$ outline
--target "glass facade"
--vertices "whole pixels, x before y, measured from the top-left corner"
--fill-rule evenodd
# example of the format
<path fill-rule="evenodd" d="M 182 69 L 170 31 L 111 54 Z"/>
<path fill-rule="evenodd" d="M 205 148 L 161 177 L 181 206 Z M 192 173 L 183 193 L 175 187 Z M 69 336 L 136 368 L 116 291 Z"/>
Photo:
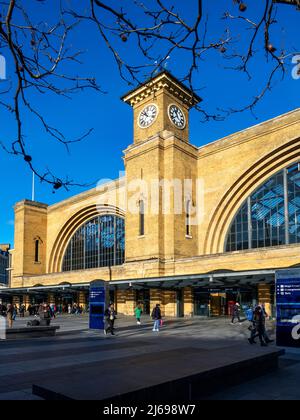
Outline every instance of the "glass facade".
<path fill-rule="evenodd" d="M 272 177 L 252 194 L 241 207 L 232 224 L 226 242 L 226 252 L 274 246 L 300 243 L 300 162 L 288 168 L 283 170 Z"/>
<path fill-rule="evenodd" d="M 62 271 L 68 271 L 120 265 L 124 263 L 125 253 L 125 224 L 123 218 L 113 215 L 106 215 L 104 216 L 99 216 L 87 222 L 77 230 L 71 239 L 68 246 L 63 260 Z"/>
<path fill-rule="evenodd" d="M 0 284 L 7 284 L 8 282 L 8 274 L 7 269 L 9 266 L 9 257 L 8 253 L 1 250 L 0 251 Z"/>

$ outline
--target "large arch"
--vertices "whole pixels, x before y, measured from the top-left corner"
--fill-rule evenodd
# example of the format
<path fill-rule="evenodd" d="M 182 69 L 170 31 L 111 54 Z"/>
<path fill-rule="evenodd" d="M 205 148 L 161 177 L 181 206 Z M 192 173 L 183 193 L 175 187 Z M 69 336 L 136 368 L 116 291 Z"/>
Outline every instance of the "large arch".
<path fill-rule="evenodd" d="M 124 211 L 117 207 L 109 205 L 104 205 L 100 207 L 95 204 L 89 206 L 82 209 L 76 213 L 68 220 L 60 231 L 55 241 L 50 254 L 48 269 L 48 273 L 55 273 L 61 271 L 62 261 L 67 247 L 70 240 L 77 230 L 82 225 L 89 220 L 95 217 L 102 215 L 108 215 L 108 214 L 120 216 L 125 217 Z"/>
<path fill-rule="evenodd" d="M 238 178 L 236 182 L 226 192 L 220 201 L 211 218 L 205 240 L 204 249 L 204 254 L 215 254 L 224 252 L 224 246 L 226 239 L 226 235 L 235 216 L 245 200 L 262 184 L 279 171 L 292 164 L 300 160 L 300 138 L 298 137 L 285 144 L 263 157 Z"/>

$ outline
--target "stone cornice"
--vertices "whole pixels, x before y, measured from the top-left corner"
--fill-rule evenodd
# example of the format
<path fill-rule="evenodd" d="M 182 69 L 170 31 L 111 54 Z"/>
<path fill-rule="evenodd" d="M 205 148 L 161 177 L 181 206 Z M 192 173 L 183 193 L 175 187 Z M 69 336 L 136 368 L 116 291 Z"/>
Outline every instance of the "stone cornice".
<path fill-rule="evenodd" d="M 75 204 L 81 201 L 83 201 L 100 193 L 98 186 L 94 188 L 64 200 L 58 203 L 56 203 L 48 207 L 49 212 L 58 208 L 67 204 L 72 205 L 70 204 Z M 124 182 L 125 178 L 123 177 L 111 181 L 107 183 L 103 184 L 101 184 L 101 188 L 105 188 L 109 191 L 121 188 L 124 184 Z M 102 191 L 101 194 L 103 193 Z"/>
<path fill-rule="evenodd" d="M 152 137 L 145 141 L 136 145 L 130 147 L 124 151 L 125 155 L 124 158 L 125 162 L 149 152 L 158 148 L 162 150 L 166 150 L 172 148 L 179 150 L 184 153 L 198 160 L 198 148 L 177 138 L 175 135 L 170 133 L 171 134 L 167 137 L 160 134 Z M 172 139 L 173 137 L 173 141 L 169 141 Z"/>
<path fill-rule="evenodd" d="M 213 154 L 219 153 L 227 149 L 229 149 L 254 140 L 260 137 L 272 134 L 278 132 L 278 131 L 292 126 L 299 123 L 300 119 L 300 108 L 297 109 L 264 122 L 248 128 L 239 132 L 235 133 L 223 138 L 202 146 L 198 148 L 199 160 Z"/>
<path fill-rule="evenodd" d="M 121 99 L 126 103 L 133 107 L 142 101 L 154 94 L 160 91 L 165 89 L 175 97 L 179 99 L 189 108 L 193 107 L 198 103 L 202 101 L 202 99 L 194 93 L 182 83 L 179 81 L 167 71 L 164 71 L 155 77 L 150 79 L 140 86 L 126 94 Z"/>
<path fill-rule="evenodd" d="M 30 207 L 41 210 L 46 210 L 48 209 L 48 205 L 47 204 L 29 200 L 25 199 L 16 203 L 14 208 L 17 210 L 21 209 L 25 207 Z"/>

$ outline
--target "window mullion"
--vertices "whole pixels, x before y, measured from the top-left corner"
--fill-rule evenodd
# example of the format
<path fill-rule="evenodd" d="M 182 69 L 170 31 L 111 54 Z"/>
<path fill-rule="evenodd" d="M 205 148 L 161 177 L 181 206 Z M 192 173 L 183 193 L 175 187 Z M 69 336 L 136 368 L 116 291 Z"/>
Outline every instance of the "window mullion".
<path fill-rule="evenodd" d="M 285 228 L 285 243 L 288 244 L 290 243 L 289 236 L 289 206 L 288 187 L 288 170 L 286 169 L 283 170 L 284 190 L 284 208 Z"/>
<path fill-rule="evenodd" d="M 253 239 L 253 230 L 252 219 L 251 202 L 251 196 L 249 196 L 247 200 L 248 218 L 248 245 L 249 249 L 252 249 L 253 245 L 252 243 Z"/>

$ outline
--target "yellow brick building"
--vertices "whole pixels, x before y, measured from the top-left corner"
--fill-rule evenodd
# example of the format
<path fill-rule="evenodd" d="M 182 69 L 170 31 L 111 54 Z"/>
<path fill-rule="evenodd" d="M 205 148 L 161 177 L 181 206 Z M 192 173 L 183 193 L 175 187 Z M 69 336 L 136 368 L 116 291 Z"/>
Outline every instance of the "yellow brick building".
<path fill-rule="evenodd" d="M 10 293 L 15 301 L 29 302 L 40 299 L 63 304 L 74 302 L 86 305 L 89 283 L 100 278 L 110 282 L 111 295 L 120 313 L 132 314 L 137 301 L 144 302 L 146 313 L 156 303 L 160 303 L 165 316 L 218 315 L 228 314 L 231 303 L 238 300 L 245 306 L 256 301 L 264 302 L 270 311 L 273 300 L 275 270 L 300 266 L 300 108 L 294 111 L 199 148 L 192 145 L 189 138 L 189 110 L 202 100 L 166 71 L 121 98 L 133 108 L 134 141 L 124 152 L 125 176 L 51 206 L 26 200 L 15 204 L 15 242 L 12 258 Z"/>

